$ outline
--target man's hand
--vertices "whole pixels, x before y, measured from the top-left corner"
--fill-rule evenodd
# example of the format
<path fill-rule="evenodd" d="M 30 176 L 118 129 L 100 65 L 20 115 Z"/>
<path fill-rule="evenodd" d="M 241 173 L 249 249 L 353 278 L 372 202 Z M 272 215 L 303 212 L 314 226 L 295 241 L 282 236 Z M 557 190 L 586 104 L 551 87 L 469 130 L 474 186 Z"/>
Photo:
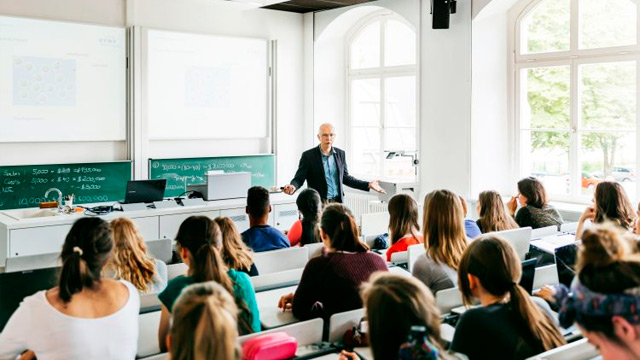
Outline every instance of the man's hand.
<path fill-rule="evenodd" d="M 375 191 L 379 193 L 386 194 L 386 192 L 381 186 L 380 188 L 379 181 L 377 180 L 373 180 L 368 184 L 369 188 L 370 189 Z"/>
<path fill-rule="evenodd" d="M 290 184 L 283 186 L 283 192 L 289 195 L 290 195 L 294 194 L 297 189 L 296 188 L 296 187 Z"/>

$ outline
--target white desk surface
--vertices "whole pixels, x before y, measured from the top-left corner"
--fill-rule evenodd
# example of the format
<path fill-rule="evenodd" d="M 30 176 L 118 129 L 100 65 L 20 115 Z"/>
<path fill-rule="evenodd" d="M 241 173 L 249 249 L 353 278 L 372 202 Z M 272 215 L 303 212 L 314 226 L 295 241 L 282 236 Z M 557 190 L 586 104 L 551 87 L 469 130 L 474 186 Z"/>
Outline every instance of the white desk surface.
<path fill-rule="evenodd" d="M 288 287 L 266 291 L 256 293 L 256 300 L 260 314 L 260 319 L 265 328 L 265 330 L 290 324 L 299 321 L 299 320 L 295 318 L 290 310 L 284 312 L 278 308 L 278 302 L 281 296 L 291 293 L 295 293 L 297 286 Z"/>
<path fill-rule="evenodd" d="M 362 356 L 367 360 L 374 360 L 371 351 L 372 350 L 368 347 L 359 347 L 354 350 L 358 353 L 358 354 Z M 339 357 L 339 352 L 336 352 L 336 353 L 324 355 L 316 358 L 313 359 L 315 360 L 337 360 Z"/>

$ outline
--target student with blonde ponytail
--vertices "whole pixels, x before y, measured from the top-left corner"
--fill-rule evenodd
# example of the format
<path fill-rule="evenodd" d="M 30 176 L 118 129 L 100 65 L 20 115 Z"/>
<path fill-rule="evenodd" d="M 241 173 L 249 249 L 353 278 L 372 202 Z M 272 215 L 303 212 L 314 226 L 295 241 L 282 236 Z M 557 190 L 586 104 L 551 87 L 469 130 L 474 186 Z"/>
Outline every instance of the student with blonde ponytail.
<path fill-rule="evenodd" d="M 362 302 L 359 295 L 359 288 L 362 283 L 368 280 L 371 274 L 376 271 L 389 271 L 383 258 L 369 251 L 368 246 L 360 241 L 356 223 L 350 210 L 341 204 L 331 204 L 325 208 L 320 221 L 321 235 L 327 254 L 311 259 L 306 265 L 296 292 L 283 296 L 280 300 L 278 306 L 284 310 L 291 308 L 295 317 L 302 320 L 318 317 L 328 318 L 335 313 L 356 309 L 362 307 Z"/>
<path fill-rule="evenodd" d="M 0 335 L 0 359 L 14 359 L 22 353 L 21 359 L 25 359 L 58 360 L 91 359 L 108 360 L 135 359 L 137 346 L 140 300 L 136 288 L 127 281 L 117 281 L 101 277 L 101 272 L 111 253 L 113 245 L 109 224 L 98 217 L 84 217 L 75 222 L 68 234 L 63 245 L 61 254 L 62 266 L 58 286 L 47 291 L 41 291 L 24 299 L 16 311 L 11 317 Z"/>
<path fill-rule="evenodd" d="M 523 359 L 556 347 L 566 343 L 548 315 L 544 313 L 519 284 L 522 270 L 519 259 L 515 251 L 507 241 L 495 235 L 484 235 L 471 243 L 462 256 L 458 271 L 458 284 L 465 304 L 470 305 L 474 299 L 480 300 L 482 307 L 467 310 L 458 322 L 450 350 L 467 355 L 471 359 Z"/>
<path fill-rule="evenodd" d="M 224 287 L 230 294 L 234 295 L 235 301 L 240 311 L 238 318 L 238 329 L 241 334 L 256 332 L 261 330 L 258 308 L 255 297 L 255 292 L 247 274 L 227 267 L 218 250 L 221 246 L 222 238 L 220 229 L 216 222 L 206 216 L 190 216 L 181 225 L 175 239 L 179 247 L 179 251 L 183 261 L 189 268 L 187 276 L 179 276 L 171 280 L 164 291 L 159 294 L 159 298 L 162 303 L 162 310 L 160 325 L 158 334 L 160 343 L 163 350 L 164 341 L 169 329 L 169 319 L 175 302 L 183 289 L 191 284 L 214 281 Z"/>
<path fill-rule="evenodd" d="M 175 304 L 172 316 L 172 323 L 170 333 L 166 341 L 171 360 L 240 360 L 240 350 L 236 342 L 238 335 L 236 322 L 238 310 L 233 298 L 225 288 L 212 281 L 187 286 L 182 292 Z"/>

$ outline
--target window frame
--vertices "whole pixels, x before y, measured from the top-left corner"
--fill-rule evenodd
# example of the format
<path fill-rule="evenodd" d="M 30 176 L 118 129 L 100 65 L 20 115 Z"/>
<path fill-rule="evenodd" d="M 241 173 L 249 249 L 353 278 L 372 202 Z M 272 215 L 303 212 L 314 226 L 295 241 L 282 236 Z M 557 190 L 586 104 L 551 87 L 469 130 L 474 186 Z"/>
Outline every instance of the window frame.
<path fill-rule="evenodd" d="M 354 128 L 374 128 L 380 131 L 379 154 L 380 167 L 379 172 L 375 175 L 376 179 L 384 180 L 389 178 L 384 176 L 386 168 L 385 160 L 386 156 L 385 145 L 385 139 L 386 129 L 407 129 L 411 128 L 415 129 L 415 159 L 419 159 L 420 145 L 420 113 L 419 62 L 420 46 L 419 35 L 414 26 L 400 15 L 388 10 L 379 10 L 357 21 L 346 34 L 344 38 L 345 88 L 345 143 L 347 150 L 349 163 L 354 163 L 354 151 L 352 151 L 352 133 Z M 410 127 L 396 126 L 387 126 L 386 121 L 387 116 L 386 85 L 386 79 L 391 78 L 403 77 L 404 76 L 415 76 L 415 96 L 416 112 L 415 126 Z M 352 80 L 378 79 L 380 83 L 380 124 L 376 126 L 358 126 L 352 124 L 351 101 Z M 386 23 L 391 19 L 402 23 L 415 33 L 415 63 L 410 65 L 385 66 L 385 49 L 386 39 L 385 35 Z M 369 25 L 379 21 L 379 39 L 380 43 L 379 66 L 370 68 L 358 69 L 351 69 L 351 46 L 360 33 Z M 419 165 L 413 165 L 414 171 L 414 179 L 408 182 L 420 182 Z M 352 171 L 353 176 L 369 177 L 369 174 L 363 174 Z"/>
<path fill-rule="evenodd" d="M 570 72 L 570 125 L 568 131 L 570 135 L 569 162 L 570 189 L 568 195 L 550 194 L 551 200 L 579 203 L 590 203 L 591 196 L 581 195 L 581 135 L 587 132 L 592 132 L 597 129 L 585 129 L 581 127 L 580 96 L 580 80 L 579 66 L 588 64 L 636 61 L 636 124 L 635 128 L 636 140 L 636 172 L 640 163 L 640 2 L 636 0 L 636 45 L 606 47 L 591 49 L 579 49 L 579 0 L 570 0 L 570 13 L 569 50 L 531 54 L 521 54 L 523 37 L 523 20 L 543 2 L 548 0 L 522 0 L 513 8 L 521 8 L 509 21 L 510 38 L 508 47 L 509 113 L 513 141 L 511 142 L 513 171 L 512 178 L 514 183 L 521 178 L 523 169 L 521 149 L 522 144 L 521 137 L 523 131 L 535 131 L 535 129 L 521 127 L 520 115 L 521 107 L 521 71 L 524 69 L 555 66 L 569 66 Z M 640 177 L 636 176 L 636 198 L 640 197 Z"/>

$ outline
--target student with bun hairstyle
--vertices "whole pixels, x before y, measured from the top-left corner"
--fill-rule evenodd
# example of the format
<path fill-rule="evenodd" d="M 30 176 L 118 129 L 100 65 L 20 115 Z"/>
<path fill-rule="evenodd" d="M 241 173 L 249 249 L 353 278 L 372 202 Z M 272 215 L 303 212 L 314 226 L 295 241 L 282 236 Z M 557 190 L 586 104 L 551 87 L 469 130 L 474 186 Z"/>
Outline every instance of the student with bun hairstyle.
<path fill-rule="evenodd" d="M 241 360 L 240 350 L 237 344 L 238 333 L 236 325 L 238 310 L 233 298 L 225 288 L 212 281 L 187 286 L 176 301 L 174 308 L 170 333 L 166 340 L 171 360 Z"/>
<path fill-rule="evenodd" d="M 238 318 L 238 329 L 241 334 L 259 332 L 261 328 L 258 309 L 255 297 L 255 292 L 247 274 L 228 268 L 222 259 L 218 249 L 222 247 L 222 237 L 220 229 L 216 222 L 205 216 L 191 216 L 181 224 L 175 239 L 179 247 L 180 254 L 184 262 L 189 268 L 187 276 L 181 275 L 171 280 L 164 291 L 159 294 L 159 298 L 162 304 L 162 311 L 158 335 L 159 342 L 164 352 L 165 339 L 169 329 L 169 319 L 175 302 L 183 289 L 191 284 L 214 281 L 224 287 L 230 294 L 234 295 L 235 301 L 240 311 Z"/>
<path fill-rule="evenodd" d="M 467 239 L 464 229 L 464 217 L 461 202 L 457 195 L 447 190 L 437 190 L 425 196 L 424 211 L 423 233 L 426 250 L 426 254 L 420 256 L 416 261 L 413 271 L 413 275 L 424 283 L 434 293 L 444 289 L 455 287 L 458 266 L 463 253 L 467 245 Z"/>
<path fill-rule="evenodd" d="M 362 304 L 359 294 L 359 288 L 362 283 L 368 280 L 371 274 L 377 271 L 388 271 L 385 261 L 379 256 L 369 251 L 368 246 L 359 240 L 357 225 L 350 210 L 343 205 L 335 203 L 327 206 L 324 210 L 321 220 L 321 234 L 327 253 L 321 256 L 310 259 L 304 270 L 296 292 L 283 296 L 280 300 L 278 306 L 284 310 L 291 308 L 295 317 L 300 320 L 306 320 L 311 318 L 320 317 L 327 319 L 333 314 L 360 308 Z"/>
<path fill-rule="evenodd" d="M 302 219 L 295 222 L 287 234 L 291 246 L 304 245 L 312 243 L 318 243 L 322 241 L 320 236 L 318 224 L 321 216 L 323 203 L 319 193 L 314 189 L 308 188 L 300 192 L 296 200 L 298 210 L 302 216 Z"/>
<path fill-rule="evenodd" d="M 232 220 L 227 217 L 218 217 L 214 219 L 220 229 L 222 234 L 222 248 L 219 250 L 224 261 L 229 268 L 246 273 L 250 276 L 258 276 L 259 272 L 254 263 L 252 258 L 251 251 L 243 242 L 241 236 Z"/>
<path fill-rule="evenodd" d="M 612 181 L 604 181 L 597 184 L 594 192 L 593 205 L 586 208 L 579 220 L 576 232 L 576 238 L 580 240 L 584 227 L 585 220 L 591 220 L 593 223 L 598 224 L 608 221 L 626 230 L 632 230 L 636 214 L 634 212 L 633 207 L 624 189 L 619 183 Z"/>
<path fill-rule="evenodd" d="M 163 261 L 153 258 L 147 253 L 147 249 L 144 240 L 138 231 L 135 225 L 130 219 L 122 217 L 112 220 L 110 224 L 114 243 L 113 253 L 106 265 L 104 271 L 105 276 L 116 279 L 122 279 L 128 281 L 134 285 L 141 294 L 153 293 L 157 293 L 161 291 L 166 287 L 167 281 L 167 266 Z"/>
<path fill-rule="evenodd" d="M 423 243 L 423 236 L 419 233 L 418 216 L 418 206 L 415 200 L 410 196 L 406 194 L 399 194 L 394 196 L 389 200 L 388 209 L 390 217 L 389 222 L 389 232 L 391 244 L 386 253 L 387 261 L 391 261 L 391 255 L 396 252 L 401 252 L 406 251 L 409 246 Z"/>
<path fill-rule="evenodd" d="M 16 311 L 11 317 L 0 335 L 0 359 L 13 359 L 22 354 L 21 359 L 68 359 L 104 359 L 108 360 L 135 359 L 137 347 L 138 331 L 138 317 L 140 302 L 138 291 L 132 284 L 123 280 L 117 281 L 101 277 L 102 270 L 110 256 L 113 246 L 109 224 L 98 217 L 82 217 L 74 223 L 66 238 L 60 255 L 62 264 L 58 286 L 46 291 L 40 291 L 33 295 L 25 298 Z"/>
<path fill-rule="evenodd" d="M 630 249 L 624 233 L 620 228 L 612 224 L 604 224 L 584 231 L 576 265 L 577 278 L 572 285 L 570 293 L 565 287 L 560 287 L 556 297 L 562 305 L 559 314 L 560 323 L 565 327 L 577 324 L 581 332 L 600 352 L 604 360 L 627 360 L 640 359 L 640 258 Z"/>
<path fill-rule="evenodd" d="M 495 235 L 484 235 L 471 243 L 464 253 L 458 271 L 458 284 L 466 305 L 471 305 L 474 299 L 480 300 L 482 307 L 470 309 L 463 314 L 458 322 L 451 346 L 452 350 L 466 355 L 471 359 L 523 359 L 564 344 L 564 339 L 549 317 L 531 299 L 526 291 L 519 284 L 522 270 L 519 259 L 515 251 L 507 241 Z"/>
<path fill-rule="evenodd" d="M 381 272 L 372 275 L 369 281 L 363 285 L 361 292 L 362 299 L 367 313 L 369 342 L 374 360 L 397 360 L 401 345 L 407 342 L 409 337 L 412 326 L 423 326 L 426 330 L 426 340 L 423 345 L 432 355 L 431 359 L 450 359 L 454 358 L 447 353 L 440 337 L 440 314 L 431 291 L 421 282 L 415 278 Z M 342 351 L 340 359 L 350 359 L 354 360 L 359 358 L 353 353 Z"/>
<path fill-rule="evenodd" d="M 476 222 L 481 231 L 484 233 L 502 231 L 520 228 L 513 218 L 507 214 L 505 206 L 499 193 L 491 190 L 481 192 L 478 199 L 477 208 L 476 208 L 479 218 Z"/>
<path fill-rule="evenodd" d="M 563 220 L 561 215 L 553 206 L 549 205 L 546 191 L 542 183 L 536 177 L 528 177 L 522 179 L 517 183 L 518 195 L 511 198 L 507 205 L 510 215 L 515 218 L 516 223 L 521 227 L 531 227 L 535 229 L 553 225 L 558 226 L 562 224 Z M 516 212 L 519 203 L 521 208 Z"/>

